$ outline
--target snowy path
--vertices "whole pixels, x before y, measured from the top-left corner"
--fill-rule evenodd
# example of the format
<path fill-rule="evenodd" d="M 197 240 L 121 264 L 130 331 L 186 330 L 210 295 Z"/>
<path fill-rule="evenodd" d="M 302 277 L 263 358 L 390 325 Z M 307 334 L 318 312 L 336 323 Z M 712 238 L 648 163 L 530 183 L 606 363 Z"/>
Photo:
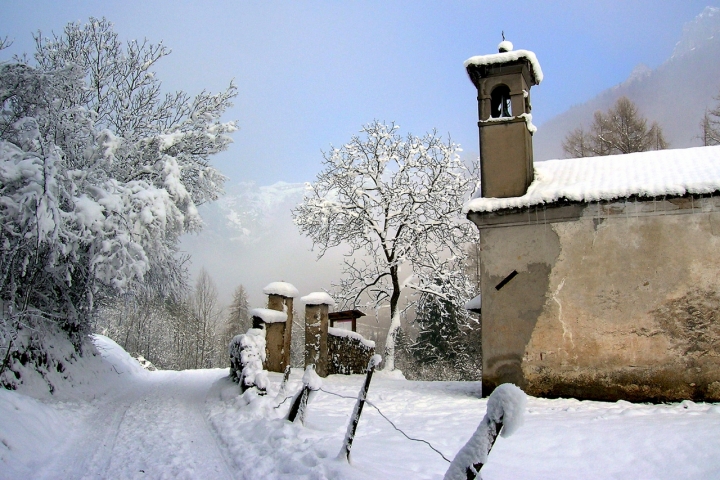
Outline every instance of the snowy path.
<path fill-rule="evenodd" d="M 206 418 L 206 395 L 216 380 L 227 375 L 226 370 L 209 371 L 159 372 L 127 385 L 124 392 L 112 399 L 108 398 L 92 403 L 89 409 L 77 412 L 85 417 L 74 438 L 69 438 L 63 452 L 56 456 L 57 462 L 46 466 L 36 477 L 42 479 L 72 478 L 83 479 L 120 478 L 203 478 L 224 479 L 235 478 Z"/>
<path fill-rule="evenodd" d="M 97 338 L 104 364 L 63 395 L 43 396 L 0 389 L 0 479 L 146 479 L 339 480 L 412 479 L 441 480 L 449 464 L 423 443 L 411 441 L 395 430 L 374 408 L 365 407 L 353 445 L 351 464 L 337 460 L 353 404 L 364 377 L 333 375 L 323 380 L 323 392 L 318 392 L 309 405 L 305 425 L 285 421 L 289 403 L 281 399 L 301 389 L 302 370 L 293 370 L 286 393 L 279 393 L 282 374 L 270 373 L 268 395 L 259 398 L 251 389 L 240 395 L 239 387 L 228 379 L 228 369 L 146 372 L 110 339 Z M 684 480 L 720 479 L 720 404 L 683 403 L 664 405 L 529 398 L 525 423 L 511 438 L 499 437 L 482 472 L 485 480 L 529 479 L 598 480 L 613 479 Z M 473 433 L 485 412 L 488 400 L 479 398 L 479 384 L 471 382 L 413 382 L 377 371 L 367 397 L 410 436 L 426 440 L 451 459 Z"/>

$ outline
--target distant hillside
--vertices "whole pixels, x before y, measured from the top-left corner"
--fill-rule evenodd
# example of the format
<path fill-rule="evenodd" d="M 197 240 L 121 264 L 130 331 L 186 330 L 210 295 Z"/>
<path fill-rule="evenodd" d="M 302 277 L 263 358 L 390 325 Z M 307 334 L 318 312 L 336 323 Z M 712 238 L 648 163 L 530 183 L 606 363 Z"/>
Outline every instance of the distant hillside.
<path fill-rule="evenodd" d="M 561 144 L 567 133 L 580 125 L 590 126 L 595 110 L 606 111 L 620 96 L 626 96 L 637 104 L 641 113 L 651 121 L 657 121 L 662 127 L 672 149 L 699 145 L 700 122 L 706 109 L 715 105 L 714 97 L 720 93 L 720 8 L 708 7 L 696 19 L 685 25 L 683 35 L 670 58 L 654 71 L 643 65 L 637 66 L 626 81 L 601 93 L 586 103 L 575 106 L 541 125 L 534 139 L 535 161 L 564 157 Z"/>

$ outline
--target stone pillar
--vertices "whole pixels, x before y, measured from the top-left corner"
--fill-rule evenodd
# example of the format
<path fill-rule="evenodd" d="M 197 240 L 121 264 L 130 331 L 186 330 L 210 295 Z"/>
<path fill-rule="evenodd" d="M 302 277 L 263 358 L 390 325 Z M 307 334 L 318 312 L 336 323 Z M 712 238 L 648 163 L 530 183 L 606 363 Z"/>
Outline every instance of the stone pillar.
<path fill-rule="evenodd" d="M 275 294 L 268 294 L 267 308 L 271 310 L 276 310 L 286 313 L 287 319 L 285 323 L 275 325 L 274 328 L 277 329 L 278 355 L 279 366 L 280 370 L 270 370 L 275 371 L 283 372 L 286 366 L 290 364 L 290 348 L 292 331 L 293 309 L 293 298 Z M 269 335 L 267 340 L 270 341 Z"/>
<path fill-rule="evenodd" d="M 317 292 L 301 298 L 301 300 L 306 303 L 305 310 L 305 366 L 315 363 L 315 371 L 321 377 L 326 377 L 328 374 L 328 344 L 329 306 L 335 304 L 329 295 L 323 292 Z"/>
<path fill-rule="evenodd" d="M 280 372 L 284 372 L 286 366 L 290 364 L 291 343 L 293 312 L 293 297 L 298 295 L 297 289 L 289 283 L 283 282 L 272 282 L 262 290 L 268 296 L 267 309 L 285 313 L 287 317 L 284 322 L 267 325 L 267 333 L 266 337 L 268 354 L 266 363 L 268 371 Z"/>
<path fill-rule="evenodd" d="M 285 326 L 286 322 L 286 313 L 270 309 L 258 308 L 250 311 L 253 321 L 253 328 L 260 328 L 265 330 L 265 359 L 263 362 L 263 368 L 268 371 L 279 372 L 283 372 L 285 367 L 283 351 Z"/>

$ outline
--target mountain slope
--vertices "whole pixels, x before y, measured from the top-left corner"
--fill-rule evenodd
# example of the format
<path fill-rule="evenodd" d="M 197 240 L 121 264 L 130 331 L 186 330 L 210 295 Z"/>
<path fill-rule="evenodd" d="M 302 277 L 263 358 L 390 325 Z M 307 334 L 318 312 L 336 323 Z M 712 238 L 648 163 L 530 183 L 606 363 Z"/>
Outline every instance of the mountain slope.
<path fill-rule="evenodd" d="M 696 19 L 685 25 L 683 35 L 670 58 L 658 68 L 651 70 L 646 66 L 639 64 L 626 81 L 601 93 L 584 104 L 573 106 L 567 111 L 540 125 L 534 140 L 535 161 L 564 157 L 561 144 L 567 133 L 581 125 L 590 126 L 595 110 L 606 111 L 620 96 L 626 96 L 636 103 L 641 113 L 651 121 L 657 121 L 662 127 L 671 148 L 681 148 L 700 145 L 700 122 L 707 108 L 716 105 L 714 97 L 720 94 L 720 8 L 707 7 Z"/>

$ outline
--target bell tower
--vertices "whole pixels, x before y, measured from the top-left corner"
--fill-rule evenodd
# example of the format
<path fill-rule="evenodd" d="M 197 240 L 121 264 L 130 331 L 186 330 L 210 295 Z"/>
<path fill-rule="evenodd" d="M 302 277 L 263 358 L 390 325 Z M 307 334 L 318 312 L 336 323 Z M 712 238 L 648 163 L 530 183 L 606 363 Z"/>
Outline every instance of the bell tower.
<path fill-rule="evenodd" d="M 504 39 L 498 46 L 499 53 L 472 57 L 464 62 L 468 75 L 478 91 L 479 131 L 481 171 L 481 197 L 505 198 L 521 196 L 525 194 L 534 177 L 533 162 L 532 136 L 536 129 L 531 120 L 530 88 L 542 82 L 542 72 L 534 53 L 526 50 L 513 50 L 513 45 Z"/>

